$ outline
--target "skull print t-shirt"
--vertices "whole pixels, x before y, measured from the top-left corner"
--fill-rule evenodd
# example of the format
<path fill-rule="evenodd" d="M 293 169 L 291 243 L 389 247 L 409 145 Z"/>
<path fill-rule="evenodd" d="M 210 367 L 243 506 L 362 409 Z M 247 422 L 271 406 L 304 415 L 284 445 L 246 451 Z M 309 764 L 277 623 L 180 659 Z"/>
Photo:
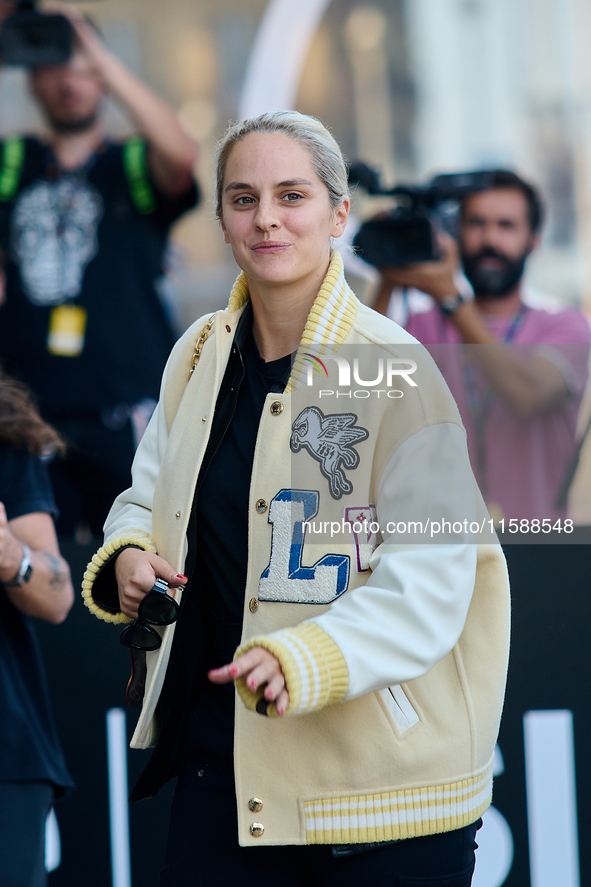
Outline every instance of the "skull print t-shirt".
<path fill-rule="evenodd" d="M 6 300 L 0 311 L 0 361 L 6 370 L 28 383 L 38 397 L 43 412 L 50 418 L 96 413 L 119 404 L 135 404 L 147 398 L 157 399 L 161 373 L 174 339 L 162 296 L 163 258 L 170 224 L 198 201 L 195 186 L 179 197 L 170 198 L 160 194 L 151 179 L 145 161 L 145 145 L 136 139 L 131 167 L 125 145 L 106 144 L 81 168 L 69 172 L 59 169 L 50 148 L 34 138 L 22 140 L 23 155 L 18 170 L 10 169 L 5 149 L 2 176 L 15 175 L 15 188 L 0 191 L 0 244 L 6 267 Z"/>

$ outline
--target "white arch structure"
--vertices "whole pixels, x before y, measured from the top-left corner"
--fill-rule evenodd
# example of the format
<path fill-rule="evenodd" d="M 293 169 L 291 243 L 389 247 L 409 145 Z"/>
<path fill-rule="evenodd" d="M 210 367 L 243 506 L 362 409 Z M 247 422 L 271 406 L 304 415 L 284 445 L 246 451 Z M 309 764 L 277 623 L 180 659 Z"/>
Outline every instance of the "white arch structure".
<path fill-rule="evenodd" d="M 266 112 L 284 109 L 293 109 L 303 66 L 309 46 L 325 11 L 330 4 L 330 0 L 280 0 L 270 0 L 263 15 L 248 61 L 239 104 L 238 115 L 239 120 Z"/>

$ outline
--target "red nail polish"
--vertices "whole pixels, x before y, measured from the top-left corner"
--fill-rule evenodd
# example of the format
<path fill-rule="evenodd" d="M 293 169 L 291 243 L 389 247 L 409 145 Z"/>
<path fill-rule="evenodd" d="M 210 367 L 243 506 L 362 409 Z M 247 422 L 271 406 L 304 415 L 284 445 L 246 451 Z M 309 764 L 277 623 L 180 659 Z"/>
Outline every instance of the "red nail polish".
<path fill-rule="evenodd" d="M 229 670 L 232 677 L 236 677 L 238 673 L 238 668 L 235 666 L 231 666 Z"/>
<path fill-rule="evenodd" d="M 183 574 L 177 573 L 176 576 L 177 578 L 185 580 L 188 578 Z"/>
<path fill-rule="evenodd" d="M 257 687 L 257 684 L 255 680 L 249 682 L 249 687 L 251 691 L 256 691 Z"/>

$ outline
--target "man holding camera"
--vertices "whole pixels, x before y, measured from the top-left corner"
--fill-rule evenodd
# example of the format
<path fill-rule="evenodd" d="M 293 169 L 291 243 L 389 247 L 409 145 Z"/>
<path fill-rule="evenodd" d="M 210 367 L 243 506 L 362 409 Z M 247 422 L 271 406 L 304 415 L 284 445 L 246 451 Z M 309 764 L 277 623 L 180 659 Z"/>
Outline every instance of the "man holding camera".
<path fill-rule="evenodd" d="M 440 260 L 397 268 L 381 269 L 381 285 L 373 307 L 386 314 L 393 287 L 415 288 L 431 296 L 436 304 L 429 312 L 410 315 L 405 328 L 423 344 L 445 346 L 431 349 L 456 398 L 466 427 L 472 464 L 492 516 L 507 530 L 510 520 L 526 521 L 528 526 L 560 529 L 565 516 L 569 471 L 575 455 L 575 431 L 577 415 L 586 382 L 590 335 L 589 325 L 580 312 L 570 309 L 553 313 L 529 306 L 524 298 L 522 279 L 527 258 L 539 242 L 543 210 L 537 191 L 512 172 L 495 171 L 489 189 L 469 194 L 461 203 L 458 244 L 442 234 Z M 473 298 L 466 297 L 457 287 L 460 267 L 473 289 Z"/>
<path fill-rule="evenodd" d="M 0 359 L 6 370 L 27 382 L 36 394 L 45 419 L 58 428 L 69 444 L 69 456 L 52 464 L 51 470 L 61 517 L 57 529 L 69 535 L 81 522 L 98 534 L 114 496 L 129 483 L 129 470 L 135 446 L 158 396 L 160 374 L 175 338 L 163 298 L 163 255 L 171 223 L 197 203 L 198 195 L 192 174 L 199 148 L 181 127 L 175 113 L 108 51 L 90 24 L 67 8 L 58 9 L 71 23 L 73 50 L 67 62 L 30 65 L 30 87 L 49 127 L 49 141 L 14 136 L 0 144 L 0 254 L 5 253 L 5 298 L 0 313 Z M 100 105 L 106 92 L 118 100 L 131 117 L 138 135 L 122 144 L 110 142 L 100 122 Z M 0 1 L 0 17 L 16 7 Z"/>

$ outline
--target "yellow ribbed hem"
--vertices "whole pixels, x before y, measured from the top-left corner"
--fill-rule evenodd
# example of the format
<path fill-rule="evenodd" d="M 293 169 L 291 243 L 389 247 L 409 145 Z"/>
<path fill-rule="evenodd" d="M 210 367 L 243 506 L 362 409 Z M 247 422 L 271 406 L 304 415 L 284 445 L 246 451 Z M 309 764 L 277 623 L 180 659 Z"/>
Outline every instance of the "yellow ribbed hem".
<path fill-rule="evenodd" d="M 314 711 L 342 700 L 348 690 L 349 678 L 346 663 L 339 648 L 328 634 L 314 622 L 308 621 L 294 628 L 284 629 L 269 635 L 254 638 L 239 647 L 236 657 L 257 646 L 266 649 L 278 659 L 285 678 L 289 699 L 286 714 L 302 714 Z M 244 704 L 254 712 L 264 693 L 264 686 L 253 692 L 248 689 L 244 680 L 240 679 L 235 682 L 237 690 Z M 275 702 L 267 704 L 267 715 L 277 716 Z"/>
<path fill-rule="evenodd" d="M 302 338 L 285 392 L 289 393 L 306 381 L 307 375 L 306 353 L 312 348 L 319 356 L 339 347 L 345 340 L 355 320 L 357 309 L 357 301 L 345 279 L 342 255 L 337 251 L 332 253 L 329 269 L 308 316 Z M 233 287 L 228 306 L 228 312 L 232 313 L 240 309 L 249 299 L 248 283 L 243 271 L 238 277 Z"/>
<path fill-rule="evenodd" d="M 92 591 L 94 582 L 100 570 L 117 551 L 126 546 L 136 546 L 146 551 L 157 552 L 148 534 L 140 530 L 136 530 L 109 542 L 95 553 L 87 566 L 82 583 L 82 596 L 85 604 L 94 616 L 106 622 L 113 623 L 125 623 L 133 621 L 121 612 L 113 613 L 103 609 L 93 600 Z"/>
<path fill-rule="evenodd" d="M 464 827 L 477 820 L 490 805 L 492 794 L 492 764 L 480 775 L 455 782 L 433 786 L 371 794 L 305 800 L 302 802 L 306 831 L 306 844 L 334 844 L 365 843 L 398 840 L 445 832 Z"/>

